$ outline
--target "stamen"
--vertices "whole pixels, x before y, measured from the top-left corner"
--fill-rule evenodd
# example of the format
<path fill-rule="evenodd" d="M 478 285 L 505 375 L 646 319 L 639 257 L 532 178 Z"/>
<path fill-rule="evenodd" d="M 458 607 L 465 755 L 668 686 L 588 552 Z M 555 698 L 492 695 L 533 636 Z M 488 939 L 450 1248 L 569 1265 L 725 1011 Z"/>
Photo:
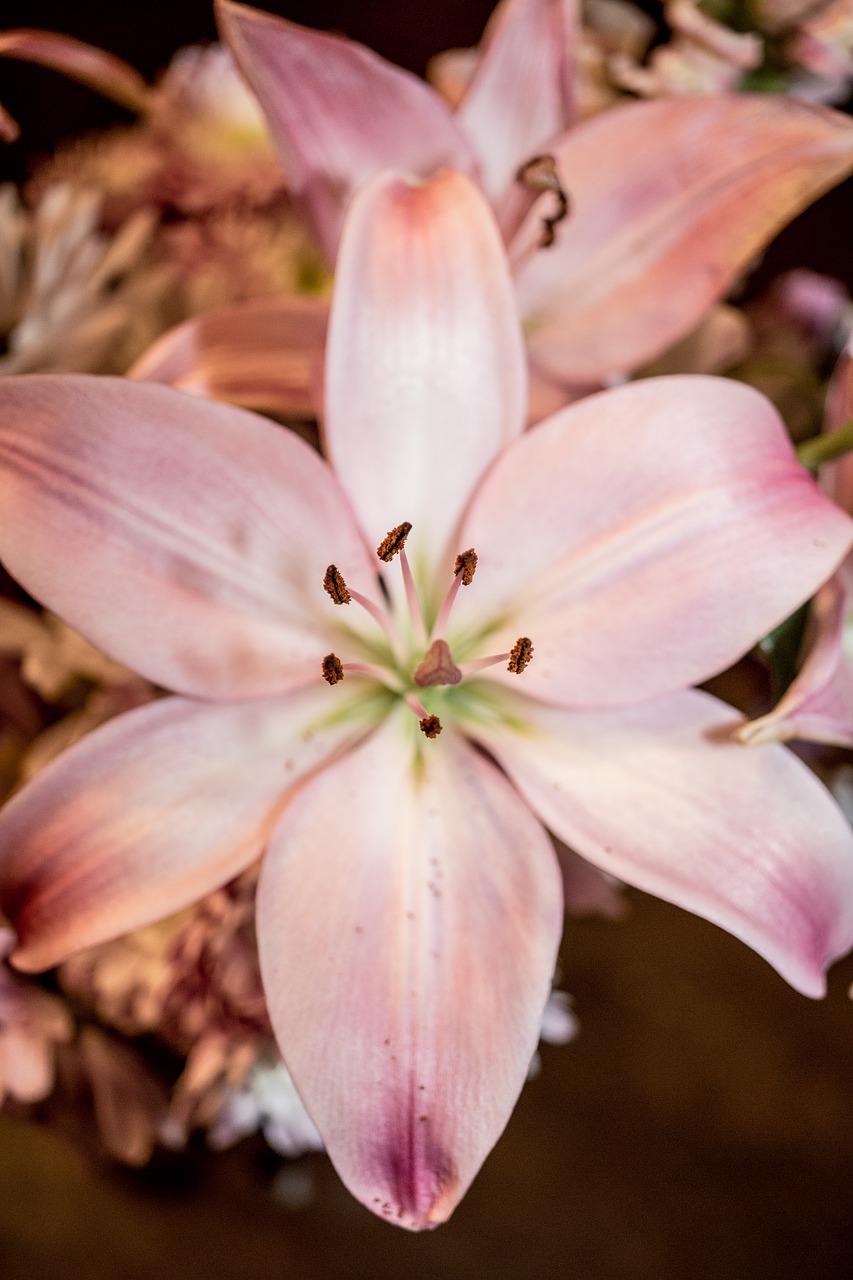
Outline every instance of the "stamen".
<path fill-rule="evenodd" d="M 456 685 L 462 680 L 462 671 L 453 661 L 450 649 L 445 640 L 439 638 L 433 641 L 421 663 L 416 667 L 412 677 L 414 683 L 420 687 L 431 687 L 441 685 Z"/>
<path fill-rule="evenodd" d="M 330 685 L 334 685 L 344 679 L 344 669 L 340 660 L 334 653 L 330 653 L 323 658 L 322 663 L 322 671 L 323 677 Z"/>
<path fill-rule="evenodd" d="M 507 670 L 515 674 L 521 674 L 530 662 L 534 651 L 531 640 L 527 637 L 520 637 L 514 645 L 510 653 Z"/>
<path fill-rule="evenodd" d="M 428 712 L 418 698 L 413 694 L 407 694 L 403 700 L 419 718 L 419 725 L 422 731 L 428 738 L 433 739 L 441 733 L 443 727 L 438 717 Z"/>
<path fill-rule="evenodd" d="M 434 638 L 438 638 L 442 636 L 445 629 L 455 600 L 461 586 L 468 586 L 473 579 L 478 563 L 478 556 L 472 547 L 456 556 L 454 570 L 454 578 L 440 608 L 431 633 Z"/>
<path fill-rule="evenodd" d="M 390 531 L 375 550 L 377 555 L 384 563 L 389 563 L 397 553 L 402 551 L 408 536 L 412 528 L 411 522 L 404 522 Z"/>
<path fill-rule="evenodd" d="M 556 200 L 556 209 L 553 215 L 542 217 L 543 229 L 539 248 L 548 248 L 554 244 L 556 237 L 555 228 L 569 213 L 569 201 L 559 177 L 553 155 L 544 154 L 535 157 L 520 167 L 516 174 L 516 181 L 534 192 L 552 192 Z"/>
<path fill-rule="evenodd" d="M 411 522 L 406 521 L 397 526 L 389 532 L 376 549 L 377 556 L 385 563 L 389 563 L 399 552 L 407 603 L 418 643 L 422 645 L 426 645 L 427 635 L 426 628 L 416 587 L 405 550 L 405 544 L 412 527 Z"/>
<path fill-rule="evenodd" d="M 508 671 L 517 674 L 521 674 L 531 660 L 534 648 L 529 638 L 521 637 L 516 642 L 511 651 L 506 653 L 493 655 L 473 660 L 460 668 L 463 678 L 493 666 L 506 662 Z"/>
<path fill-rule="evenodd" d="M 472 547 L 468 550 L 457 555 L 454 570 L 454 575 L 458 577 L 461 574 L 462 585 L 467 586 L 472 582 L 478 563 L 478 558 L 476 553 Z"/>
<path fill-rule="evenodd" d="M 352 597 L 347 587 L 343 576 L 335 565 L 331 563 L 326 570 L 323 582 L 323 587 L 336 605 L 348 604 L 351 602 Z"/>
<path fill-rule="evenodd" d="M 400 639 L 387 615 L 369 599 L 358 592 L 349 590 L 339 569 L 333 564 L 328 566 L 323 582 L 323 587 L 336 605 L 347 604 L 354 601 L 366 610 L 384 633 L 393 653 L 399 658 L 401 651 Z"/>

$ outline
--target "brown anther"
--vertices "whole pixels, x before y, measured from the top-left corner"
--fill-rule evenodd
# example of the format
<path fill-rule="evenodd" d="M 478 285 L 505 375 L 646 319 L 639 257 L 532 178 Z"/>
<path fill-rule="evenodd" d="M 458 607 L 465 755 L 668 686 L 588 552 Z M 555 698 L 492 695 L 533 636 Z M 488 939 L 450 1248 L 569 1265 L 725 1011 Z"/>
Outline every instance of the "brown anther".
<path fill-rule="evenodd" d="M 555 243 L 555 228 L 569 213 L 569 200 L 560 180 L 553 155 L 545 154 L 535 157 L 520 167 L 515 176 L 517 182 L 535 192 L 552 192 L 556 201 L 556 209 L 553 214 L 542 218 L 543 228 L 540 248 L 547 248 Z"/>
<path fill-rule="evenodd" d="M 507 670 L 515 674 L 521 674 L 528 665 L 531 660 L 534 649 L 531 640 L 527 637 L 520 637 L 511 649 Z"/>
<path fill-rule="evenodd" d="M 347 588 L 344 578 L 336 566 L 332 564 L 328 566 L 323 582 L 323 587 L 336 605 L 347 604 L 351 602 L 351 596 Z"/>
<path fill-rule="evenodd" d="M 404 522 L 389 532 L 376 549 L 377 556 L 384 562 L 388 563 L 402 550 L 413 525 L 410 522 Z"/>
<path fill-rule="evenodd" d="M 322 671 L 323 677 L 330 685 L 334 685 L 344 679 L 344 672 L 343 667 L 339 659 L 333 652 L 324 657 L 322 661 Z"/>
<path fill-rule="evenodd" d="M 462 679 L 462 672 L 453 661 L 450 649 L 446 641 L 440 638 L 433 641 L 421 663 L 414 670 L 412 678 L 415 684 L 421 687 L 429 687 L 441 685 L 457 685 Z"/>
<path fill-rule="evenodd" d="M 434 715 L 428 715 L 419 721 L 419 726 L 421 730 L 428 739 L 434 739 L 442 732 L 442 726 L 438 717 Z"/>
<path fill-rule="evenodd" d="M 476 552 L 472 548 L 457 555 L 454 570 L 454 575 L 457 576 L 461 575 L 463 586 L 468 586 L 473 579 L 478 563 L 478 558 Z"/>

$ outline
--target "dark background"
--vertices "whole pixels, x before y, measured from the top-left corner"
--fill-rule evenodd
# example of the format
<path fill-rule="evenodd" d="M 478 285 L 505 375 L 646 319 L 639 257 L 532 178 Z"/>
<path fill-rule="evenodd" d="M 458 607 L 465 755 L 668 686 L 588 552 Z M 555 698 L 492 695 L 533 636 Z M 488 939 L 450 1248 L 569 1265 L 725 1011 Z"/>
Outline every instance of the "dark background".
<path fill-rule="evenodd" d="M 416 1280 L 512 1277 L 523 1280 L 851 1280 L 853 1276 L 853 1011 L 846 993 L 853 976 L 850 960 L 833 971 L 829 1001 L 814 1004 L 796 995 L 762 962 L 725 934 L 668 906 L 634 893 L 627 923 L 569 922 L 563 952 L 564 984 L 574 995 L 582 1029 L 575 1045 L 545 1050 L 542 1075 L 528 1086 L 503 1139 L 450 1224 L 427 1236 L 411 1237 L 373 1219 L 349 1198 L 322 1157 L 308 1157 L 293 1168 L 314 1183 L 314 1199 L 306 1208 L 287 1208 L 270 1190 L 274 1165 L 252 1141 L 221 1157 L 194 1152 L 135 1175 L 91 1162 L 56 1134 L 0 1117 L 0 1277 L 4 1280 L 260 1280 L 275 1276 L 296 1280 Z M 152 77 L 184 43 L 212 39 L 215 33 L 208 0 L 137 3 L 3 0 L 2 23 L 60 29 L 110 49 Z M 491 7 L 490 0 L 438 0 L 413 6 L 317 0 L 268 6 L 295 20 L 342 30 L 416 72 L 439 49 L 475 42 Z M 122 117 L 95 95 L 37 67 L 0 61 L 0 98 L 22 125 L 22 141 L 0 154 L 6 176 L 22 177 L 33 156 L 67 137 Z M 820 202 L 773 246 L 762 269 L 765 277 L 788 265 L 809 265 L 853 281 L 850 185 Z"/>

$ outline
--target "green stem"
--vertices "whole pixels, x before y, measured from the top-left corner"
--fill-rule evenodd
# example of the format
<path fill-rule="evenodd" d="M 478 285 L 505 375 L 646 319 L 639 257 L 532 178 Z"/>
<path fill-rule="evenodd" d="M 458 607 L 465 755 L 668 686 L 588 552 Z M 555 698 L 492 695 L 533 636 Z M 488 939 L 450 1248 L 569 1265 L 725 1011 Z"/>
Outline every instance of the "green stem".
<path fill-rule="evenodd" d="M 853 449 L 853 418 L 833 431 L 815 436 L 801 443 L 796 449 L 797 456 L 802 465 L 814 472 L 823 464 L 837 459 Z"/>

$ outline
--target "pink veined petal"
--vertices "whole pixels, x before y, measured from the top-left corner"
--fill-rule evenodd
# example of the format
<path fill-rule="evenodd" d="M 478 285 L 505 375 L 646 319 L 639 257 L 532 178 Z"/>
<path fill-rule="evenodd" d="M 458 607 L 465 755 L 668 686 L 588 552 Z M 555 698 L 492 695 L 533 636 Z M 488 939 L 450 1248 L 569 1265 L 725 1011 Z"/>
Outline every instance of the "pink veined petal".
<path fill-rule="evenodd" d="M 357 735 L 361 721 L 340 714 L 343 704 L 318 680 L 318 687 L 285 698 L 219 705 L 171 697 L 130 712 L 97 729 L 51 764 L 11 800 L 0 816 L 0 904 L 19 936 L 14 963 L 29 971 L 50 967 L 77 951 L 178 911 L 239 873 L 260 855 L 291 788 Z"/>
<path fill-rule="evenodd" d="M 520 269 L 517 283 L 533 363 L 570 382 L 584 382 L 633 369 L 654 357 L 696 325 L 711 304 L 720 298 L 759 249 L 803 208 L 853 169 L 853 122 L 841 114 L 774 94 L 669 98 L 617 107 L 582 123 L 552 147 L 570 202 L 570 215 L 558 228 L 554 247 L 534 253 Z M 538 241 L 541 230 L 539 209 L 535 207 L 517 236 L 520 245 Z"/>
<path fill-rule="evenodd" d="M 321 399 L 323 357 L 329 305 L 325 299 L 309 297 L 273 297 L 248 300 L 193 317 L 164 334 L 135 364 L 127 376 L 140 380 L 164 383 L 186 392 L 285 417 L 317 417 Z"/>
<path fill-rule="evenodd" d="M 803 646 L 804 658 L 796 678 L 772 712 L 740 727 L 737 735 L 742 742 L 752 744 L 776 740 L 802 739 L 853 748 L 853 670 L 843 648 L 845 611 L 847 596 L 840 577 L 836 575 L 816 594 L 811 604 L 808 626 Z"/>
<path fill-rule="evenodd" d="M 325 439 L 331 463 L 348 492 L 371 542 L 376 544 L 396 525 L 409 520 L 414 526 L 407 550 L 421 584 L 445 554 L 473 485 L 501 448 L 523 430 L 526 407 L 526 360 L 505 256 L 490 209 L 473 183 L 463 175 L 447 169 L 429 182 L 417 184 L 393 175 L 382 175 L 355 197 L 347 223 L 338 264 L 326 356 Z"/>
<path fill-rule="evenodd" d="M 68 35 L 31 28 L 19 28 L 0 31 L 0 57 L 8 57 L 34 63 L 64 74 L 133 111 L 143 112 L 147 109 L 150 90 L 143 77 L 132 67 L 114 55 Z"/>
<path fill-rule="evenodd" d="M 293 434 L 259 417 L 151 384 L 74 375 L 12 378 L 0 380 L 0 557 L 26 589 L 110 655 L 154 681 L 183 693 L 240 698 L 282 692 L 314 678 L 337 622 L 321 586 L 327 565 L 334 560 L 350 585 L 375 596 L 375 572 L 342 489 L 318 455 Z"/>
<path fill-rule="evenodd" d="M 573 55 L 578 15 L 575 0 L 502 0 L 488 23 L 473 78 L 457 110 L 457 118 L 480 161 L 483 188 L 494 205 L 500 202 L 521 164 L 535 157 L 550 141 L 568 127 L 573 117 Z"/>
<path fill-rule="evenodd" d="M 837 430 L 853 419 L 853 336 L 851 336 L 834 369 L 827 391 L 824 428 L 828 433 Z M 822 486 L 844 510 L 853 513 L 853 455 L 848 453 L 835 462 L 821 468 L 820 478 Z"/>
<path fill-rule="evenodd" d="M 451 622 L 459 644 L 493 622 L 493 633 L 478 643 L 479 653 L 507 651 L 520 634 L 532 639 L 535 657 L 521 678 L 525 692 L 564 706 L 611 706 L 642 702 L 703 680 L 731 663 L 804 601 L 831 574 L 850 545 L 853 525 L 820 491 L 796 459 L 780 418 L 769 401 L 752 389 L 732 381 L 699 375 L 642 380 L 580 401 L 524 434 L 495 464 L 475 496 L 463 524 L 459 545 L 475 547 L 480 559 L 473 584 L 458 596 Z M 488 675 L 514 686 L 519 677 L 493 667 Z"/>
<path fill-rule="evenodd" d="M 221 33 L 265 111 L 287 175 L 290 193 L 301 202 L 330 261 L 334 261 L 345 209 L 356 187 L 384 168 L 401 168 L 425 178 L 446 165 L 471 173 L 476 165 L 467 142 L 441 97 L 422 81 L 354 41 L 294 24 L 271 14 L 228 0 L 218 0 L 216 8 Z"/>
<path fill-rule="evenodd" d="M 355 751 L 307 784 L 290 805 L 271 841 L 258 889 L 258 933 L 263 978 L 271 1019 L 289 1071 L 338 1171 L 353 1194 L 375 1213 L 412 1230 L 434 1225 L 448 1218 L 507 1122 L 529 1067 L 549 991 L 562 922 L 561 879 L 550 840 L 500 773 L 450 730 L 421 752 L 403 710 Z"/>
<path fill-rule="evenodd" d="M 521 728 L 513 728 L 508 720 L 472 730 L 497 759 L 543 822 L 587 859 L 626 882 L 683 907 L 723 927 L 765 957 L 791 985 L 810 997 L 824 994 L 823 969 L 853 945 L 853 833 L 820 781 L 791 753 L 777 743 L 749 749 L 731 739 L 741 717 L 729 707 L 704 693 L 686 691 L 643 707 L 603 712 L 570 712 L 515 696 L 509 705 Z"/>

